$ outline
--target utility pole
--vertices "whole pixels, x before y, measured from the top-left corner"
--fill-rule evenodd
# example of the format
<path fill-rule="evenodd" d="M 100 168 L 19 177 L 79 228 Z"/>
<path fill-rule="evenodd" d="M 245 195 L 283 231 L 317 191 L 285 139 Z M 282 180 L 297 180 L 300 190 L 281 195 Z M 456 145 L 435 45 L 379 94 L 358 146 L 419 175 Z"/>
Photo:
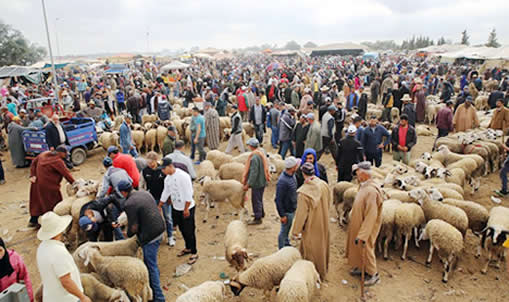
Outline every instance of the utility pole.
<path fill-rule="evenodd" d="M 57 18 L 55 20 L 55 33 L 56 39 L 57 53 L 57 57 L 61 59 L 59 60 L 63 59 L 61 57 L 60 46 L 58 32 L 57 22 L 61 19 Z"/>
<path fill-rule="evenodd" d="M 58 102 L 58 86 L 57 77 L 53 56 L 52 49 L 51 45 L 50 36 L 47 19 L 45 4 L 45 0 L 41 0 L 43 13 L 45 25 L 47 36 L 48 45 L 51 63 L 52 65 L 53 79 L 53 83 L 55 87 L 54 91 L 55 97 Z"/>

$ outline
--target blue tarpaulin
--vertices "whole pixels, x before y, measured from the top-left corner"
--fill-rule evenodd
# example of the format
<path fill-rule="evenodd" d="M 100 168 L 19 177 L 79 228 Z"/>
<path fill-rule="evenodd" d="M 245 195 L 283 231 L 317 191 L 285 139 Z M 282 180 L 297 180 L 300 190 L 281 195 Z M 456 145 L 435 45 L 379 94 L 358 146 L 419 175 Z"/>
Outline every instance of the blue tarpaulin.
<path fill-rule="evenodd" d="M 55 64 L 55 69 L 60 69 L 65 67 L 70 63 L 62 63 L 58 64 Z M 50 68 L 51 68 L 52 64 L 48 63 L 46 63 L 43 67 L 43 69 Z"/>
<path fill-rule="evenodd" d="M 126 65 L 122 64 L 109 64 L 105 69 L 105 73 L 108 74 L 116 74 L 123 73 L 127 71 L 128 71 L 128 67 Z"/>

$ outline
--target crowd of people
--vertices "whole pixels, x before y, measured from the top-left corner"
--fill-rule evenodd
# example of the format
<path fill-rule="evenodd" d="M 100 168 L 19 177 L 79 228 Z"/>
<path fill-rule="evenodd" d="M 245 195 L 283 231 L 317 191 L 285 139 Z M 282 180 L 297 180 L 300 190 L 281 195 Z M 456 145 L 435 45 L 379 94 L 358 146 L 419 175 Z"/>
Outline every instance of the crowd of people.
<path fill-rule="evenodd" d="M 478 65 L 468 63 L 448 65 L 430 58 L 410 58 L 400 55 L 383 56 L 376 61 L 347 57 L 284 58 L 275 68 L 270 56 L 255 55 L 215 61 L 196 59 L 189 69 L 162 72 L 156 64 L 148 62 L 132 66 L 128 73 L 111 75 L 101 71 L 61 70 L 57 73 L 58 87 L 18 83 L 2 88 L 2 122 L 8 137 L 7 147 L 11 153 L 12 164 L 18 168 L 30 167 L 30 226 L 39 228 L 38 238 L 42 241 L 37 254 L 37 261 L 44 289 L 44 301 L 89 301 L 83 292 L 78 271 L 63 243 L 62 234 L 70 222 L 69 217 L 60 217 L 51 211 L 62 198 L 60 183 L 63 177 L 71 184 L 76 181 L 68 169 L 67 138 L 58 114 L 52 114 L 56 104 L 49 101 L 40 109 L 24 108 L 27 100 L 43 96 L 57 96 L 65 110 L 77 116 L 91 117 L 107 131 L 117 116 L 124 118 L 120 130 L 120 149 L 114 146 L 108 148 L 103 164 L 106 170 L 98 197 L 81 209 L 79 224 L 89 240 L 96 241 L 102 231 L 106 240 L 119 240 L 136 235 L 143 250 L 143 259 L 148 269 L 155 302 L 165 300 L 160 283 L 157 256 L 165 231 L 169 247 L 175 246 L 174 228 L 178 226 L 186 246 L 177 256 L 188 256 L 190 266 L 199 260 L 196 232 L 193 183 L 196 179 L 195 165 L 206 159 L 207 151 L 220 148 L 219 118 L 230 116 L 231 130 L 225 153 L 231 153 L 236 149 L 250 152 L 242 178 L 244 191 L 251 190 L 253 218 L 248 225 L 260 225 L 265 217 L 264 192 L 271 179 L 265 149 L 271 147 L 280 154 L 285 163 L 285 169 L 277 179 L 275 203 L 282 226 L 276 242 L 279 248 L 290 245 L 291 236 L 301 238 L 300 250 L 303 257 L 313 262 L 322 279 L 326 278 L 329 261 L 329 207 L 331 203 L 330 178 L 321 158 L 330 154 L 337 170 L 337 181 L 351 181 L 355 176 L 361 185 L 353 206 L 345 253 L 354 275 L 360 275 L 362 253 L 366 253 L 366 285 L 375 285 L 380 279 L 376 264 L 374 245 L 380 228 L 382 197 L 380 188 L 371 178 L 371 166 L 381 166 L 383 151 L 391 146 L 393 159 L 408 164 L 412 148 L 417 144 L 416 123 L 424 123 L 427 97 L 435 94 L 445 105 L 437 114 L 438 137 L 447 136 L 450 131 L 464 131 L 479 126 L 473 101 L 482 89 L 483 81 L 496 80 L 498 84 L 490 94 L 488 104 L 495 112 L 489 127 L 506 132 L 509 128 L 509 80 L 506 72 L 497 68 L 480 73 Z M 192 108 L 190 153 L 186 153 L 184 141 L 180 140 L 174 125 L 169 126 L 160 154 L 151 151 L 145 155 L 145 166 L 139 170 L 139 153 L 133 141 L 131 127 L 133 123 L 140 123 L 144 114 L 156 114 L 159 120 L 167 122 L 174 113 L 174 98 L 182 98 L 184 108 Z M 11 270 L 19 270 L 18 278 L 24 279 L 30 295 L 32 290 L 22 259 L 0 242 L 2 272 L 0 290 L 11 284 Z M 28 129 L 45 129 L 49 151 L 39 154 L 30 164 L 25 158 L 22 134 Z M 243 142 L 243 123 L 251 123 L 255 136 Z M 128 219 L 127 229 L 123 233 L 117 220 L 121 212 L 125 212 Z M 393 107 L 402 113 L 390 131 L 383 122 L 392 122 Z M 381 105 L 382 115 L 369 114 L 369 104 Z M 0 164 L 0 184 L 6 181 Z M 140 187 L 140 176 L 145 182 Z"/>

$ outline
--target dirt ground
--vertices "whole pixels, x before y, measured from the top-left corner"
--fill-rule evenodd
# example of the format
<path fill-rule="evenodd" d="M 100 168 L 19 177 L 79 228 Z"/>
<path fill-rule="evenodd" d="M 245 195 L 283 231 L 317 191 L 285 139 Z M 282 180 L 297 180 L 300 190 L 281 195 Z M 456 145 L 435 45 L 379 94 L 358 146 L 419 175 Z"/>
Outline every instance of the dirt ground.
<path fill-rule="evenodd" d="M 400 261 L 400 251 L 390 250 L 390 260 L 386 261 L 378 255 L 378 265 L 382 283 L 368 289 L 368 301 L 507 301 L 509 297 L 508 273 L 503 264 L 501 269 L 490 268 L 487 276 L 480 273 L 483 260 L 476 259 L 474 255 L 478 240 L 469 230 L 466 240 L 466 248 L 448 284 L 442 284 L 442 266 L 435 254 L 432 267 L 428 268 L 424 266 L 429 244 L 424 243 L 418 251 L 411 243 L 408 256 L 414 260 Z M 221 204 L 211 211 L 209 222 L 205 224 L 201 222 L 204 212 L 204 206 L 198 206 L 197 217 L 197 239 L 200 258 L 188 274 L 174 279 L 175 268 L 187 260 L 176 257 L 177 252 L 183 248 L 183 239 L 178 231 L 176 235 L 177 243 L 174 249 L 162 244 L 159 253 L 159 266 L 161 270 L 161 280 L 167 301 L 173 301 L 189 287 L 195 286 L 206 280 L 219 280 L 221 271 L 231 278 L 235 272 L 224 259 L 223 237 L 226 225 L 235 218 L 230 215 L 230 206 Z M 35 257 L 38 244 L 35 231 L 25 228 L 29 217 L 26 206 L 29 194 L 29 169 L 15 169 L 12 165 L 8 154 L 4 154 L 7 184 L 0 186 L 0 236 L 8 240 L 7 246 L 17 251 L 23 256 L 35 287 L 39 286 L 40 280 Z M 331 256 L 328 277 L 312 301 L 357 301 L 360 293 L 359 280 L 348 274 L 349 268 L 344 257 L 346 232 L 331 220 L 330 224 L 331 240 Z M 250 234 L 249 251 L 257 256 L 263 256 L 277 251 L 277 238 L 280 227 L 274 203 L 275 181 L 265 191 L 264 204 L 267 215 L 262 225 L 249 227 Z M 89 158 L 73 175 L 77 177 L 101 180 L 103 171 L 101 161 L 106 153 L 101 149 L 96 149 L 89 153 Z M 473 200 L 489 208 L 494 205 L 489 198 L 492 190 L 499 188 L 500 182 L 497 174 L 492 174 L 482 180 L 482 187 L 474 196 L 467 195 L 464 199 Z M 229 288 L 227 301 L 242 301 L 247 302 L 264 301 L 262 291 L 248 288 L 237 298 L 233 298 Z M 413 158 L 418 157 L 422 152 L 430 151 L 433 141 L 433 137 L 419 137 L 418 142 L 412 153 Z M 329 154 L 320 160 L 327 167 L 330 181 L 336 181 L 336 172 Z M 383 162 L 391 161 L 391 155 L 386 153 Z M 195 197 L 199 194 L 199 185 L 195 185 Z M 331 206 L 330 217 L 335 217 L 335 211 Z M 503 200 L 502 205 L 508 205 L 509 201 Z M 264 141 L 269 142 L 268 134 Z M 269 146 L 267 151 L 274 151 Z M 226 147 L 223 142 L 221 150 Z M 251 206 L 247 206 L 251 214 Z"/>

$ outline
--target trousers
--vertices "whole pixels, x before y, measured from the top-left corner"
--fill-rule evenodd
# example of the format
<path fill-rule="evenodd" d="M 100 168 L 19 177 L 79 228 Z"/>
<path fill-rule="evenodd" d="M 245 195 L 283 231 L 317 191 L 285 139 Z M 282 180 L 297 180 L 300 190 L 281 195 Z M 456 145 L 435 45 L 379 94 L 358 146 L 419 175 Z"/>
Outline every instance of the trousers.
<path fill-rule="evenodd" d="M 186 218 L 184 216 L 184 211 L 180 211 L 173 209 L 172 213 L 173 219 L 174 224 L 178 227 L 182 234 L 183 238 L 185 242 L 185 248 L 191 251 L 192 254 L 197 254 L 196 242 L 195 229 L 195 206 L 189 210 L 190 216 Z"/>

